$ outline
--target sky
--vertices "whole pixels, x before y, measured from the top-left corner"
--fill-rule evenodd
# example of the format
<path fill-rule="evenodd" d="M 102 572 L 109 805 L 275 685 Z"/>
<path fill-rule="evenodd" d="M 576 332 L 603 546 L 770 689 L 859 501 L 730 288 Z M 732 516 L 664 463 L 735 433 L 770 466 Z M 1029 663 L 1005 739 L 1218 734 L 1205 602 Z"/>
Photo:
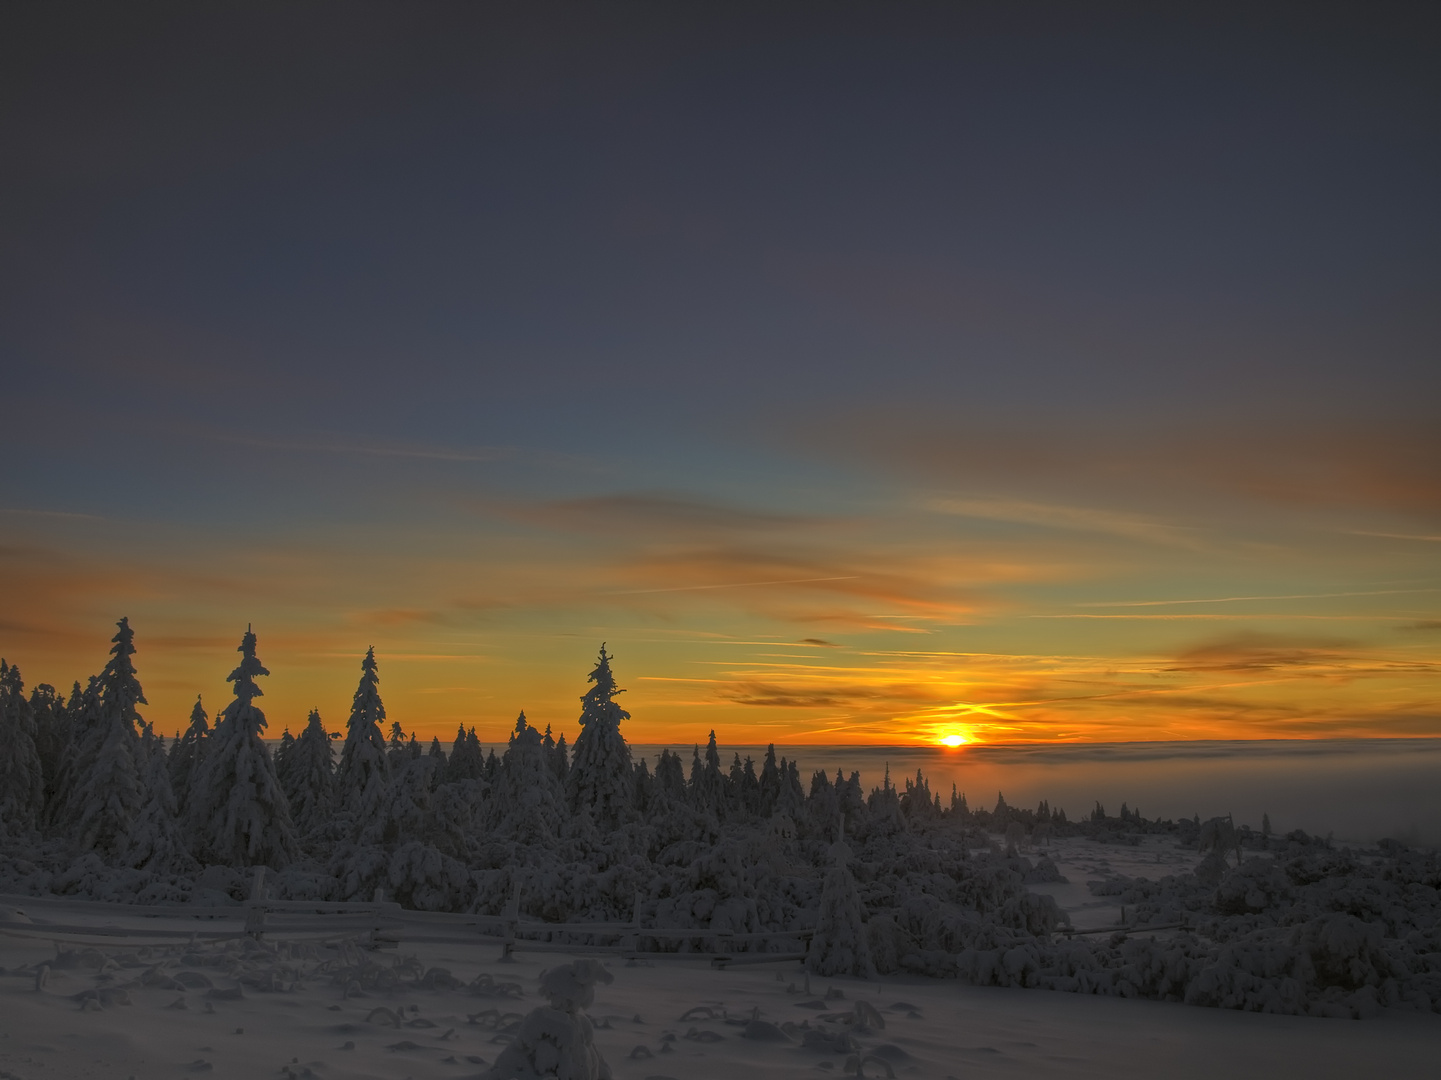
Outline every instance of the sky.
<path fill-rule="evenodd" d="M 778 744 L 1107 741 L 1441 735 L 1441 67 L 1434 5 L 505 5 L 11 5 L 0 21 L 0 656 L 60 688 L 101 669 L 118 617 L 131 619 L 150 720 L 164 733 L 183 726 L 195 698 L 222 709 L 242 632 L 256 628 L 271 730 L 299 730 L 310 707 L 343 726 L 365 649 L 375 646 L 389 716 L 425 739 L 474 725 L 483 741 L 502 740 L 520 711 L 575 738 L 581 693 L 602 641 L 614 655 L 632 742 Z"/>

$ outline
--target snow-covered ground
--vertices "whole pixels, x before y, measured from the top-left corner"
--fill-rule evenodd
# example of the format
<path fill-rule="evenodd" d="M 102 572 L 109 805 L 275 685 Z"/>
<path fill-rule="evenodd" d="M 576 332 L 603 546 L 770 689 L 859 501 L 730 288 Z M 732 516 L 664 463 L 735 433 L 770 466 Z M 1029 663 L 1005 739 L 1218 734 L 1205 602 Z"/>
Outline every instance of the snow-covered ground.
<path fill-rule="evenodd" d="M 216 942 L 87 936 L 46 937 L 46 924 L 196 929 L 194 919 L 137 919 L 99 905 L 83 915 L 13 900 L 0 913 L 0 1079 L 169 1077 L 472 1078 L 484 1075 L 510 1039 L 506 1030 L 545 1001 L 539 987 L 540 972 L 573 959 L 570 955 L 522 951 L 506 963 L 495 940 L 437 944 L 402 940 L 396 949 L 373 951 L 348 941 L 280 940 Z M 617 1080 L 843 1076 L 859 1062 L 867 1076 L 930 1077 L 1435 1077 L 1441 1041 L 1441 1014 L 1391 1009 L 1363 1022 L 1268 1015 L 1113 997 L 987 987 L 901 974 L 869 980 L 808 976 L 795 961 L 715 970 L 706 958 L 671 956 L 630 964 L 615 955 L 604 959 L 615 981 L 596 987 L 596 1000 L 586 1011 L 595 1025 L 595 1044 Z M 1163 837 L 1148 837 L 1137 846 L 1100 844 L 1078 837 L 1052 843 L 1049 854 L 1070 882 L 1031 886 L 1056 897 L 1078 928 L 1116 925 L 1121 914 L 1114 897 L 1094 896 L 1084 883 L 1113 876 L 1156 878 L 1190 868 L 1196 857 Z"/>
<path fill-rule="evenodd" d="M 1178 846 L 1173 837 L 1162 835 L 1142 836 L 1137 846 L 1099 844 L 1083 836 L 1060 838 L 1029 853 L 1033 858 L 1042 855 L 1051 859 L 1066 882 L 1029 885 L 1030 891 L 1052 896 L 1077 930 L 1116 926 L 1123 923 L 1123 906 L 1115 895 L 1094 895 L 1086 882 L 1122 877 L 1153 880 L 1193 870 L 1201 858 L 1194 850 Z"/>

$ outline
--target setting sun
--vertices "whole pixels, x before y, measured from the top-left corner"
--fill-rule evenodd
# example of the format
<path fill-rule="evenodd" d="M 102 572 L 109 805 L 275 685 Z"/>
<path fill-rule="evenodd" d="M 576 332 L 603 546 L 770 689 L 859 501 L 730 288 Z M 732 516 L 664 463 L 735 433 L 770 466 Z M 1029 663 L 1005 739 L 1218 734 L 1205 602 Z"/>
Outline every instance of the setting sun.
<path fill-rule="evenodd" d="M 968 742 L 967 738 L 963 735 L 957 733 L 954 733 L 943 736 L 940 740 L 941 744 L 948 747 L 958 747 L 964 745 Z"/>

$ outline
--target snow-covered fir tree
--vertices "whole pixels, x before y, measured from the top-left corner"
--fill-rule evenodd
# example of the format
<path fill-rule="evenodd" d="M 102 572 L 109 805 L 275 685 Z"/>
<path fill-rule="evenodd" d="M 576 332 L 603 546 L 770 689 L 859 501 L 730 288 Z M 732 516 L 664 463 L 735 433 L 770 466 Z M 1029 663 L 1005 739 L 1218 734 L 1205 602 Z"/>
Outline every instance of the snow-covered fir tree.
<path fill-rule="evenodd" d="M 290 763 L 290 757 L 296 742 L 295 737 L 289 732 L 288 725 L 283 731 L 281 737 L 276 744 L 272 754 L 276 774 L 282 786 L 282 790 L 286 790 L 288 795 L 287 776 Z"/>
<path fill-rule="evenodd" d="M 134 634 L 125 617 L 118 622 L 110 660 L 96 682 L 92 699 L 87 702 L 85 729 L 76 757 L 76 781 L 70 797 L 70 826 L 81 850 L 93 850 L 106 859 L 121 856 L 143 800 L 137 706 L 146 703 L 131 657 L 135 654 Z"/>
<path fill-rule="evenodd" d="M 713 729 L 710 733 L 707 749 L 698 770 L 694 760 L 691 775 L 692 798 L 697 808 L 723 819 L 726 811 L 726 796 L 725 781 L 721 769 L 716 733 Z"/>
<path fill-rule="evenodd" d="M 36 725 L 35 742 L 41 765 L 44 782 L 43 804 L 41 813 L 42 823 L 48 820 L 47 814 L 58 798 L 59 778 L 62 762 L 73 755 L 73 725 L 63 700 L 52 685 L 41 683 L 34 688 L 30 700 L 30 709 Z"/>
<path fill-rule="evenodd" d="M 399 721 L 395 721 L 391 725 L 387 742 L 387 755 L 392 771 L 402 767 L 410 755 L 410 741 Z"/>
<path fill-rule="evenodd" d="M 186 812 L 191 788 L 202 763 L 210 731 L 208 717 L 198 694 L 186 729 L 172 747 L 168 756 L 172 789 L 182 814 Z"/>
<path fill-rule="evenodd" d="M 630 751 L 620 731 L 620 722 L 630 717 L 613 699 L 619 692 L 610 665 L 611 658 L 602 644 L 596 666 L 587 679 L 594 684 L 582 698 L 580 729 L 573 748 L 567 782 L 567 792 L 571 814 L 585 814 L 596 827 L 604 831 L 616 830 L 634 818 L 634 792 Z"/>
<path fill-rule="evenodd" d="M 262 737 L 267 722 L 254 700 L 263 694 L 255 679 L 269 673 L 256 656 L 257 636 L 248 628 L 238 649 L 243 658 L 226 679 L 233 684 L 234 698 L 218 717 L 199 774 L 190 794 L 190 814 L 198 853 L 205 861 L 237 866 L 264 865 L 280 870 L 299 854 L 288 805 Z"/>
<path fill-rule="evenodd" d="M 144 779 L 145 800 L 127 839 L 124 862 L 132 866 L 160 873 L 180 872 L 193 868 L 194 862 L 189 852 L 178 805 L 171 783 L 169 765 L 162 739 L 152 737 L 154 745 L 147 747 Z"/>
<path fill-rule="evenodd" d="M 663 796 L 677 803 L 683 803 L 686 799 L 686 782 L 681 758 L 668 749 L 663 749 L 657 763 L 654 775 L 653 790 L 657 798 Z"/>
<path fill-rule="evenodd" d="M 559 781 L 563 784 L 567 783 L 571 757 L 571 753 L 564 732 L 559 737 L 553 750 L 551 758 L 553 765 L 553 769 Z"/>
<path fill-rule="evenodd" d="M 290 807 L 292 821 L 300 838 L 314 834 L 324 826 L 329 819 L 334 805 L 334 767 L 330 735 L 325 729 L 318 709 L 312 709 L 290 755 L 287 771 L 281 781 Z"/>
<path fill-rule="evenodd" d="M 0 826 L 11 836 L 30 832 L 39 826 L 42 817 L 45 788 L 44 770 L 36 743 L 37 727 L 33 708 L 23 694 L 23 681 L 18 667 L 9 666 L 0 658 Z"/>
<path fill-rule="evenodd" d="M 485 777 L 487 769 L 486 760 L 473 726 L 468 732 L 462 724 L 458 729 L 446 766 L 446 780 L 453 782 L 479 780 Z"/>
<path fill-rule="evenodd" d="M 871 978 L 875 973 L 869 948 L 861 898 L 855 881 L 848 867 L 852 852 L 843 841 L 838 840 L 830 849 L 831 866 L 826 875 L 821 896 L 819 917 L 806 957 L 806 966 L 813 972 L 823 975 L 851 975 Z"/>
<path fill-rule="evenodd" d="M 780 795 L 781 776 L 776 757 L 775 747 L 772 743 L 767 745 L 767 750 L 758 780 L 758 811 L 762 816 L 769 817 L 775 812 Z"/>
<path fill-rule="evenodd" d="M 544 749 L 541 732 L 529 725 L 523 711 L 519 716 L 496 775 L 491 802 L 491 818 L 499 834 L 523 843 L 549 846 L 553 844 L 566 817 L 565 791 L 555 776 Z"/>
<path fill-rule="evenodd" d="M 387 717 L 378 687 L 379 678 L 373 646 L 362 661 L 362 674 L 354 695 L 345 738 L 335 779 L 335 790 L 338 810 L 347 816 L 352 837 L 366 843 L 378 842 L 383 831 L 385 811 L 389 798 L 390 766 L 382 725 Z"/>
<path fill-rule="evenodd" d="M 57 762 L 53 795 L 47 804 L 45 812 L 46 824 L 57 834 L 68 834 L 76 818 L 75 791 L 79 783 L 81 749 L 86 743 L 87 733 L 99 725 L 98 676 L 90 676 L 83 690 L 78 680 L 74 682 L 66 707 L 70 731 L 66 751 Z"/>

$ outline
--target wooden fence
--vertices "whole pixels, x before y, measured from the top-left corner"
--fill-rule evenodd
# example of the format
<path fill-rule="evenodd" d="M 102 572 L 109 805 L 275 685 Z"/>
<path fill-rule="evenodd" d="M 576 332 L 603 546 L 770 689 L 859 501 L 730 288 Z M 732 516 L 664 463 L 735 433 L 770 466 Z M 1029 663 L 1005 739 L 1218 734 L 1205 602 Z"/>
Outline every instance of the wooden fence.
<path fill-rule="evenodd" d="M 813 930 L 739 934 L 720 929 L 644 927 L 640 920 L 641 898 L 638 893 L 630 921 L 551 923 L 519 916 L 519 882 L 513 887 L 500 916 L 407 910 L 378 896 L 370 902 L 285 901 L 264 899 L 264 868 L 257 868 L 248 901 L 230 905 L 136 905 L 53 897 L 0 895 L 0 909 L 21 909 L 41 921 L 0 921 L 0 934 L 41 939 L 220 940 L 245 938 L 324 941 L 363 936 L 375 948 L 395 947 L 402 943 L 473 944 L 490 941 L 500 946 L 502 961 L 519 951 L 594 953 L 630 958 L 708 959 L 716 966 L 802 960 L 806 952 L 770 952 L 737 947 L 766 941 L 809 940 Z M 717 947 L 674 953 L 645 945 L 690 941 Z"/>

